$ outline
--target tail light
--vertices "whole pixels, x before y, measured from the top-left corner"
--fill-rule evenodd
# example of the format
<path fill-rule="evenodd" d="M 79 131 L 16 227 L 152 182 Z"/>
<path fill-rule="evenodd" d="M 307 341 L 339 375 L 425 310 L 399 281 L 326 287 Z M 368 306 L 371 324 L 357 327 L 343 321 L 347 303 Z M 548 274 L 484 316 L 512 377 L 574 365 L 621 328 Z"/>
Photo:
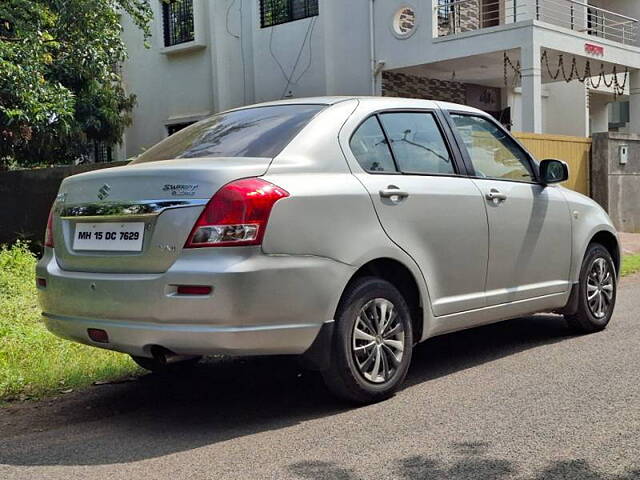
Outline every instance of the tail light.
<path fill-rule="evenodd" d="M 210 200 L 197 221 L 186 243 L 185 248 L 191 248 L 221 246 L 236 246 L 257 245 L 261 244 L 272 208 L 276 201 L 289 196 L 288 192 L 277 186 L 258 178 L 246 178 L 229 183 L 222 187 Z"/>
<path fill-rule="evenodd" d="M 49 213 L 46 229 L 45 233 L 44 246 L 52 248 L 54 247 L 53 228 L 53 215 L 54 211 L 53 206 Z"/>

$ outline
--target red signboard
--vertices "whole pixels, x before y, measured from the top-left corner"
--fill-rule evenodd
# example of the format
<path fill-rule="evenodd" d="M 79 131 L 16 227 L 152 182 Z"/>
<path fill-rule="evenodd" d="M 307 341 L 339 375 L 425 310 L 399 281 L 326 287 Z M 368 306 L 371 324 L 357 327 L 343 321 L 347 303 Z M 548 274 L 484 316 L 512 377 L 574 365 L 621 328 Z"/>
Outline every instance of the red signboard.
<path fill-rule="evenodd" d="M 588 54 L 599 56 L 603 56 L 604 54 L 604 47 L 597 45 L 589 43 L 585 43 L 585 52 Z"/>

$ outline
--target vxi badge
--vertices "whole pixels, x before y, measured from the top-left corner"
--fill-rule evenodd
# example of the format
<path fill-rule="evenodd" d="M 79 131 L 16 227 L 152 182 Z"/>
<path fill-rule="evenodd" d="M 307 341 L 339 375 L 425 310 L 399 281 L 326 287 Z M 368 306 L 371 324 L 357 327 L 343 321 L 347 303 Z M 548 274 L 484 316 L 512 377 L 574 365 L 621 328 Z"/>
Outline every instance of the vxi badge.
<path fill-rule="evenodd" d="M 163 187 L 163 191 L 167 192 L 171 192 L 171 196 L 194 196 L 199 186 L 200 185 L 194 184 L 165 184 Z"/>

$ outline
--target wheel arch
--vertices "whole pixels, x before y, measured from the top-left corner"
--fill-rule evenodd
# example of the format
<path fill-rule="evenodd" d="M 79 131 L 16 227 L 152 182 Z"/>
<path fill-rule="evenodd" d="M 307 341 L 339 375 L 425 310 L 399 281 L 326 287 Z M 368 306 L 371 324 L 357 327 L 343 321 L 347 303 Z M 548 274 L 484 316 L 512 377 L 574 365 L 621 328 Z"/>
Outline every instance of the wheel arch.
<path fill-rule="evenodd" d="M 607 230 L 600 230 L 593 235 L 587 245 L 587 247 L 594 243 L 599 243 L 607 250 L 613 259 L 617 275 L 620 276 L 621 259 L 621 255 L 619 241 L 615 234 Z M 586 247 L 583 256 L 586 251 Z"/>
<path fill-rule="evenodd" d="M 341 295 L 340 301 L 336 310 L 339 308 L 345 293 L 351 284 L 360 278 L 368 276 L 372 276 L 384 279 L 392 284 L 400 291 L 408 305 L 410 311 L 415 344 L 421 341 L 424 333 L 424 310 L 426 302 L 423 296 L 418 280 L 412 270 L 403 263 L 393 258 L 383 257 L 371 260 L 363 264 L 351 277 L 345 286 Z"/>

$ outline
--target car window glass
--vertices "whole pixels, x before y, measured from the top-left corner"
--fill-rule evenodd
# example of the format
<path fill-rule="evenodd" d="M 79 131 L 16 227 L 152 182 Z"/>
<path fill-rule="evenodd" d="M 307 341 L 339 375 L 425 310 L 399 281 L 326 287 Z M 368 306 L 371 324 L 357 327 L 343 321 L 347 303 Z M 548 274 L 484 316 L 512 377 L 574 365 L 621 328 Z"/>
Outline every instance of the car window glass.
<path fill-rule="evenodd" d="M 534 178 L 528 157 L 524 151 L 520 148 L 514 140 L 492 122 L 482 117 L 456 114 L 450 114 L 465 144 L 477 176 L 489 178 L 515 180 L 527 182 L 533 182 Z"/>
<path fill-rule="evenodd" d="M 351 138 L 350 143 L 351 150 L 362 168 L 366 171 L 371 172 L 397 172 L 382 129 L 376 117 L 369 117 L 357 130 Z"/>
<path fill-rule="evenodd" d="M 327 105 L 293 104 L 243 109 L 219 114 L 185 128 L 165 139 L 138 157 L 133 163 L 138 163 L 185 158 L 218 157 L 261 157 L 272 158 L 278 155 L 284 148 L 317 113 L 324 109 Z"/>
<path fill-rule="evenodd" d="M 403 172 L 408 173 L 439 174 L 453 174 L 454 170 L 451 158 L 439 128 L 432 113 L 410 112 L 412 113 L 388 113 L 380 115 L 382 123 L 391 143 L 391 147 L 399 169 Z"/>

